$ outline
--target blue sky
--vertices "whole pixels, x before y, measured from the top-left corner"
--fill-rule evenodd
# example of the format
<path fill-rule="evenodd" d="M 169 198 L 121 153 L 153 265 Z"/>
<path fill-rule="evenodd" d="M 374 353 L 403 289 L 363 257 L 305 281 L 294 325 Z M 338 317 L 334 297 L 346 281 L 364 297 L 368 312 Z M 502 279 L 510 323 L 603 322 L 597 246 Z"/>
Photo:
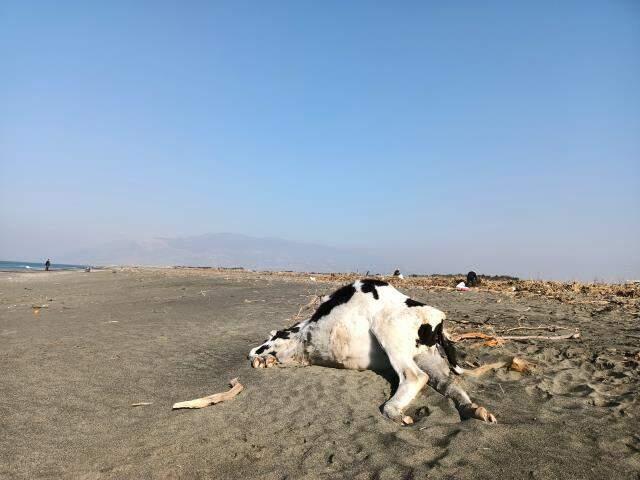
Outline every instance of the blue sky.
<path fill-rule="evenodd" d="M 394 255 L 408 271 L 460 271 L 471 265 L 481 271 L 558 278 L 640 278 L 640 2 L 614 0 L 597 2 L 202 2 L 3 2 L 0 6 L 0 217 L 0 258 L 34 259 L 111 240 L 232 232 L 341 246 L 360 246 Z"/>

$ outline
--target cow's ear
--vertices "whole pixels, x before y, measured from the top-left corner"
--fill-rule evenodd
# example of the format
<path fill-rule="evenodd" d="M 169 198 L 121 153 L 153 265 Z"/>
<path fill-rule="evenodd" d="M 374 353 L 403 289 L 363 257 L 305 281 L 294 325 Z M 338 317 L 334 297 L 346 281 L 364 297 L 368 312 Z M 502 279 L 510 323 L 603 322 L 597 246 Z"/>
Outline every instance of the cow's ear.
<path fill-rule="evenodd" d="M 277 332 L 276 330 L 272 330 L 270 333 L 271 338 L 272 337 L 275 336 Z"/>

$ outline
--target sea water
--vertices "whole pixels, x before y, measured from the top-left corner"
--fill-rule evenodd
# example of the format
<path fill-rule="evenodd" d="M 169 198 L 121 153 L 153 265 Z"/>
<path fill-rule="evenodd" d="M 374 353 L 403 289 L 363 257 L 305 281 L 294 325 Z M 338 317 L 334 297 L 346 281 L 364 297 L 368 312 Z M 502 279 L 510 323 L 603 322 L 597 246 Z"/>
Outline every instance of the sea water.
<path fill-rule="evenodd" d="M 26 272 L 33 271 L 45 271 L 45 266 L 44 261 L 40 262 L 10 261 L 4 261 L 0 260 L 0 271 Z M 82 270 L 87 267 L 83 265 L 61 264 L 52 263 L 50 266 L 50 270 Z"/>

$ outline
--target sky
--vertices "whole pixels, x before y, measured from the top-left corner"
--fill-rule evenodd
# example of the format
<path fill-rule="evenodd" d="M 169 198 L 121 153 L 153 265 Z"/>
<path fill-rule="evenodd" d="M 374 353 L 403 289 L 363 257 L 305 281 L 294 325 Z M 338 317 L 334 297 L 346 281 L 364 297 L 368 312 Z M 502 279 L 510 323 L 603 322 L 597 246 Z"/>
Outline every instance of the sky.
<path fill-rule="evenodd" d="M 583 1 L 344 2 L 340 1 L 216 2 L 43 2 L 5 0 L 0 7 L 0 258 L 31 260 L 115 240 L 139 240 L 227 232 L 367 250 L 394 257 L 408 271 L 432 273 L 475 270 L 540 278 L 623 280 L 640 276 L 640 3 L 633 0 Z"/>

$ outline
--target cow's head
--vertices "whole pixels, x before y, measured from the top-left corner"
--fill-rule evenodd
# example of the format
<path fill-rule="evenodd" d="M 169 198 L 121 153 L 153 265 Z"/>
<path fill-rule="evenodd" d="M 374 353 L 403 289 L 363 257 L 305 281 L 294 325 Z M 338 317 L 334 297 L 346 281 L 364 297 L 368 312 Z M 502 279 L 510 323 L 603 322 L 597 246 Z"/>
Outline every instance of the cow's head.
<path fill-rule="evenodd" d="M 259 346 L 251 350 L 248 356 L 254 367 L 268 367 L 294 354 L 300 341 L 298 337 L 298 333 L 300 329 L 298 325 L 296 325 L 286 329 L 277 331 L 275 330 L 271 331 L 269 339 Z"/>

